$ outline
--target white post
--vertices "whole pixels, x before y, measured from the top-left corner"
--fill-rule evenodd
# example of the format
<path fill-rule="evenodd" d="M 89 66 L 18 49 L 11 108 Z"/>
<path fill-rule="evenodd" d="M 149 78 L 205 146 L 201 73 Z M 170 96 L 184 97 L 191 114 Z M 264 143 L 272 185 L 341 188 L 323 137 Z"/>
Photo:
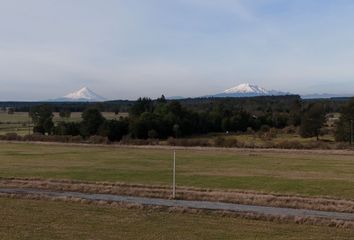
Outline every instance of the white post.
<path fill-rule="evenodd" d="M 173 160 L 173 199 L 175 199 L 176 193 L 176 152 L 174 149 Z"/>
<path fill-rule="evenodd" d="M 353 140 L 354 142 L 353 129 L 354 128 L 353 125 L 354 121 L 352 119 L 351 121 L 351 135 L 350 142 L 351 140 L 351 145 L 353 145 L 354 144 Z"/>

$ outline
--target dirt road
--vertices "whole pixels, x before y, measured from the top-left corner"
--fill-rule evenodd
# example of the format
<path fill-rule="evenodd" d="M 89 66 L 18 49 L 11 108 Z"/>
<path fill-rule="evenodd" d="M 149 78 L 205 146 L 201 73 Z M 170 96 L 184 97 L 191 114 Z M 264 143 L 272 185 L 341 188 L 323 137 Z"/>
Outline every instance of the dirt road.
<path fill-rule="evenodd" d="M 175 200 L 151 198 L 126 196 L 107 194 L 88 194 L 76 192 L 58 192 L 45 190 L 35 189 L 11 188 L 0 188 L 0 193 L 28 195 L 40 195 L 50 197 L 70 197 L 96 201 L 107 201 L 154 206 L 175 207 L 179 207 L 195 209 L 214 210 L 248 213 L 252 213 L 264 215 L 294 217 L 306 217 L 334 219 L 339 220 L 354 221 L 354 213 L 344 213 L 320 211 L 286 208 L 268 207 L 262 206 L 246 205 L 226 203 L 206 201 L 197 201 Z"/>

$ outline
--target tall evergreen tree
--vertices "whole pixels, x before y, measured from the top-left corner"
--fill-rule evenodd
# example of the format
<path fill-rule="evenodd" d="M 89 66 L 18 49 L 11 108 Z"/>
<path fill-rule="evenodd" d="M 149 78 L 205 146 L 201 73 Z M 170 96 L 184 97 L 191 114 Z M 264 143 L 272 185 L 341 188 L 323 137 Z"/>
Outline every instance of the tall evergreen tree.
<path fill-rule="evenodd" d="M 52 134 L 54 126 L 53 119 L 54 116 L 51 107 L 47 105 L 41 105 L 31 108 L 31 109 L 29 113 L 30 117 L 31 117 L 34 124 L 34 128 L 33 131 L 37 133 L 46 134 Z"/>
<path fill-rule="evenodd" d="M 343 107 L 339 121 L 337 124 L 335 136 L 337 141 L 351 141 L 352 138 L 351 134 L 352 129 L 352 121 L 354 121 L 354 98 L 352 98 L 347 104 L 347 105 Z"/>
<path fill-rule="evenodd" d="M 81 131 L 81 135 L 84 137 L 92 136 L 93 135 L 97 135 L 100 127 L 103 123 L 105 119 L 104 118 L 99 110 L 95 108 L 88 108 L 90 109 L 86 109 L 82 114 Z"/>
<path fill-rule="evenodd" d="M 317 140 L 319 140 L 320 131 L 325 121 L 325 113 L 323 105 L 319 103 L 315 103 L 309 105 L 308 109 L 304 112 L 301 120 L 300 133 L 301 136 L 307 138 L 313 137 L 317 137 Z"/>

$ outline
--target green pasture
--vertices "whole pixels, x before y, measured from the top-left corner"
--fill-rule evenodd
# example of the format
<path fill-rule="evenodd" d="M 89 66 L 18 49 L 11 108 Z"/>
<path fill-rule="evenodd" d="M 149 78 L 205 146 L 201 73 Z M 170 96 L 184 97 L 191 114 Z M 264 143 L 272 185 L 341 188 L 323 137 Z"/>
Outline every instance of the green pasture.
<path fill-rule="evenodd" d="M 223 150 L 178 150 L 177 155 L 177 184 L 181 186 L 190 186 L 208 188 L 235 189 L 286 194 L 296 194 L 312 196 L 326 196 L 347 199 L 354 199 L 354 155 L 337 155 L 327 152 L 312 154 L 299 151 L 295 152 L 272 153 L 266 152 L 242 152 Z M 144 149 L 109 147 L 28 144 L 2 144 L 0 146 L 0 177 L 36 177 L 46 179 L 68 179 L 98 181 L 104 181 L 167 185 L 171 185 L 172 150 Z"/>

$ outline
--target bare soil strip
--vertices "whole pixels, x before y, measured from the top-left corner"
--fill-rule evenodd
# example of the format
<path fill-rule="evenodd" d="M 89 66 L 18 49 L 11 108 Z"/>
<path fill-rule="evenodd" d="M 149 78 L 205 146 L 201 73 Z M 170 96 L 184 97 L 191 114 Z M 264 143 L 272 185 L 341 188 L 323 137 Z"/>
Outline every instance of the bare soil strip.
<path fill-rule="evenodd" d="M 59 192 L 37 189 L 2 188 L 0 188 L 0 193 L 9 194 L 32 195 L 42 195 L 48 197 L 63 197 L 76 198 L 93 201 L 123 202 L 123 203 L 153 206 L 174 207 L 178 208 L 178 207 L 194 209 L 225 211 L 248 213 L 275 216 L 295 217 L 314 218 L 320 218 L 350 221 L 354 221 L 354 213 L 344 213 L 319 211 L 300 209 L 283 208 L 247 205 L 205 201 L 198 201 L 176 200 L 152 198 L 126 196 L 107 194 L 90 194 L 75 192 Z"/>

